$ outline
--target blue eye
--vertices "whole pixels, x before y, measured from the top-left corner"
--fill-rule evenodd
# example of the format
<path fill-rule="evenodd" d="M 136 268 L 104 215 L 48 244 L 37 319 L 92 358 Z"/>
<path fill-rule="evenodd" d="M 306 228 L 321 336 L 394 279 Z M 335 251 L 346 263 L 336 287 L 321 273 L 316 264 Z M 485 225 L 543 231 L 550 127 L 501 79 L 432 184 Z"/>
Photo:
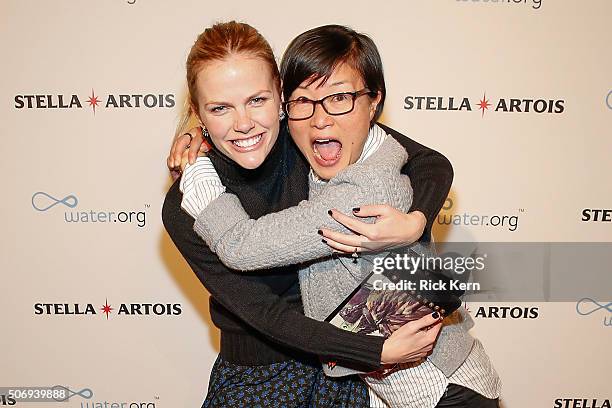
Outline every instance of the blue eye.
<path fill-rule="evenodd" d="M 211 112 L 214 113 L 220 113 L 224 111 L 227 107 L 222 105 L 220 106 L 216 106 L 210 109 Z"/>
<path fill-rule="evenodd" d="M 255 105 L 261 105 L 266 102 L 268 98 L 264 97 L 255 97 L 251 99 L 251 103 Z"/>

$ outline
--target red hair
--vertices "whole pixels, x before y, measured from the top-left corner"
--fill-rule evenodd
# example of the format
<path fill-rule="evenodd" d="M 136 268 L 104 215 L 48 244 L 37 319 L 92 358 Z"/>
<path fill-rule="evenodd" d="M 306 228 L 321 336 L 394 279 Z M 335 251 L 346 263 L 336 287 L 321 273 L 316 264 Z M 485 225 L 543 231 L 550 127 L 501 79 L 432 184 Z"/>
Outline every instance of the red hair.
<path fill-rule="evenodd" d="M 246 54 L 256 58 L 260 58 L 263 62 L 267 63 L 278 90 L 280 91 L 280 76 L 278 67 L 271 47 L 265 38 L 253 27 L 245 23 L 232 21 L 223 23 L 218 23 L 206 29 L 198 37 L 191 49 L 186 61 L 187 81 L 190 101 L 193 107 L 198 108 L 196 83 L 198 73 L 205 64 L 212 61 L 220 61 L 232 55 L 239 54 Z"/>

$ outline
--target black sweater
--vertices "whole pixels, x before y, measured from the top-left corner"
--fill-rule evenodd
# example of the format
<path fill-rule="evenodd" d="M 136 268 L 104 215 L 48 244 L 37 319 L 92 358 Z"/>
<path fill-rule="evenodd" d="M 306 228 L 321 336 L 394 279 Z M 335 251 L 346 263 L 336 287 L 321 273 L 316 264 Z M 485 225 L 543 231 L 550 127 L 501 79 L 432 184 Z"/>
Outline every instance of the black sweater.
<path fill-rule="evenodd" d="M 313 354 L 366 370 L 379 368 L 384 338 L 350 333 L 323 322 L 313 320 L 303 315 L 296 266 L 260 271 L 256 274 L 246 274 L 229 270 L 197 235 L 193 230 L 193 219 L 180 208 L 182 196 L 176 181 L 167 193 L 162 212 L 164 226 L 177 247 L 211 295 L 210 312 L 214 324 L 221 329 L 221 355 L 227 360 L 239 365 L 264 365 L 293 358 L 313 362 Z M 278 140 L 263 164 L 255 170 L 246 170 L 213 149 L 209 155 L 227 191 L 237 195 L 248 214 L 253 218 L 294 206 L 308 197 L 308 164 L 292 141 L 285 121 L 281 126 Z M 453 175 L 451 165 L 444 156 L 409 139 L 389 128 L 381 125 L 390 134 L 405 146 L 410 158 L 402 172 L 410 177 L 414 192 L 413 208 L 424 212 L 428 222 L 422 240 L 429 240 L 432 222 L 439 211 L 449 191 Z"/>

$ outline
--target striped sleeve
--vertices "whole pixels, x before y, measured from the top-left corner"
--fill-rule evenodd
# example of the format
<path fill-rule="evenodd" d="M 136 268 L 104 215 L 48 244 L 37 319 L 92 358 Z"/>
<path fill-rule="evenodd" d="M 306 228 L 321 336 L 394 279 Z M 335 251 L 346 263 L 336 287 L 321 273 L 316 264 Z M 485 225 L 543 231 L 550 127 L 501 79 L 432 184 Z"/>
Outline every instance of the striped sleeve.
<path fill-rule="evenodd" d="M 419 363 L 408 363 L 398 365 L 398 369 L 390 374 L 382 376 L 362 375 L 369 387 L 371 407 L 377 408 L 381 407 L 394 408 L 404 407 L 417 408 L 434 408 L 441 400 L 449 383 L 455 384 L 469 389 L 489 399 L 499 398 L 501 394 L 501 382 L 497 373 L 493 367 L 481 343 L 476 339 L 472 349 L 463 364 L 448 378 L 428 358 Z M 447 404 L 451 402 L 447 400 Z"/>
<path fill-rule="evenodd" d="M 481 342 L 476 338 L 473 347 L 465 362 L 450 376 L 449 382 L 468 388 L 490 399 L 499 398 L 502 384 L 498 375 L 485 351 Z"/>
<path fill-rule="evenodd" d="M 225 191 L 225 187 L 222 183 L 212 163 L 208 157 L 198 157 L 196 161 L 193 165 L 187 165 L 180 181 L 179 187 L 183 194 L 181 206 L 185 211 L 195 219 L 201 211 L 207 207 L 210 202 L 221 195 Z"/>

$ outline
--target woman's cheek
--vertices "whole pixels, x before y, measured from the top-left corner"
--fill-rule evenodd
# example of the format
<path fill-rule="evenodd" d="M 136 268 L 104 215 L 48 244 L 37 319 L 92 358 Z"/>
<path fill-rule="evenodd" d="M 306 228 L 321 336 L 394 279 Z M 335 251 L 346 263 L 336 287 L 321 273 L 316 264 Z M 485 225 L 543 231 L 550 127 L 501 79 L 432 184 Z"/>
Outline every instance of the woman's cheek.
<path fill-rule="evenodd" d="M 305 154 L 305 146 L 308 135 L 305 129 L 305 121 L 289 121 L 289 129 L 291 136 L 294 141 L 302 151 Z"/>
<path fill-rule="evenodd" d="M 212 116 L 206 121 L 207 125 L 207 129 L 212 139 L 219 142 L 223 141 L 226 137 L 230 130 L 232 125 L 230 115 L 224 115 L 228 117 Z"/>
<path fill-rule="evenodd" d="M 279 119 L 279 111 L 273 106 L 266 107 L 256 111 L 252 113 L 252 118 L 262 126 L 268 129 L 272 128 L 278 123 Z"/>

